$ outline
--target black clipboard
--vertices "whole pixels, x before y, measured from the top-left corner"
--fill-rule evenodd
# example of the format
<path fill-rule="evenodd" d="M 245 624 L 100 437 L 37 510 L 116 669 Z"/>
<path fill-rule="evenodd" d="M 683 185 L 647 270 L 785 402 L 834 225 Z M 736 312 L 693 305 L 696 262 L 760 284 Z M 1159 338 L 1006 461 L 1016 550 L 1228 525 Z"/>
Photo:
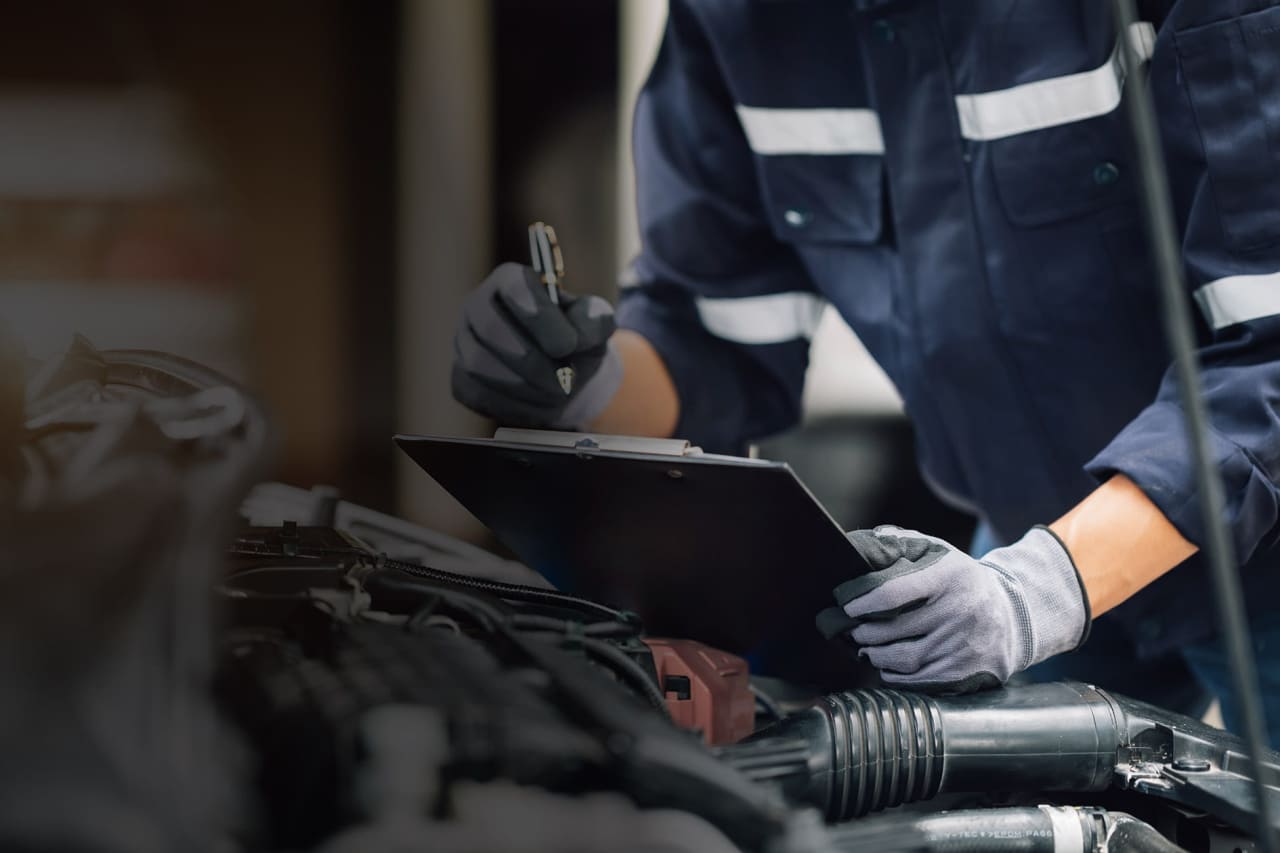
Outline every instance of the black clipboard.
<path fill-rule="evenodd" d="M 786 463 L 701 454 L 683 442 L 502 429 L 493 439 L 398 435 L 395 443 L 526 563 L 561 588 L 640 613 L 650 634 L 696 639 L 739 654 L 789 659 L 783 674 L 796 676 L 796 656 L 828 656 L 813 624 L 817 612 L 833 604 L 832 588 L 869 570 L 842 530 Z"/>

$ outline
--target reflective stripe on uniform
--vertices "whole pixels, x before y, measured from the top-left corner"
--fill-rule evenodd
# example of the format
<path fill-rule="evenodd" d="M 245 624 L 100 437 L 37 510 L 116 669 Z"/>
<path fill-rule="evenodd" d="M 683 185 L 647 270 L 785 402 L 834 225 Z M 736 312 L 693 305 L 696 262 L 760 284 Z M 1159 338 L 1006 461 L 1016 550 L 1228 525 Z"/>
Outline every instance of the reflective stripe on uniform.
<path fill-rule="evenodd" d="M 878 116 L 875 111 L 867 109 L 773 109 L 738 105 L 737 111 L 750 146 L 756 153 L 764 155 L 803 154 L 813 155 L 883 154 L 884 146 Z"/>
<path fill-rule="evenodd" d="M 803 292 L 789 292 L 742 298 L 697 298 L 696 303 L 703 326 L 712 334 L 720 338 L 743 344 L 769 344 L 811 338 L 821 318 L 826 302 L 816 294 Z"/>
<path fill-rule="evenodd" d="M 1027 83 L 997 91 L 956 96 L 955 100 L 962 134 L 966 139 L 988 141 L 1105 115 L 1119 106 L 1126 74 L 1123 52 L 1118 47 L 1102 66 L 1089 71 Z M 1149 59 L 1154 51 L 1155 31 L 1151 22 L 1138 22 L 1129 30 L 1132 47 L 1143 60 Z"/>
<path fill-rule="evenodd" d="M 1194 296 L 1210 326 L 1216 331 L 1235 324 L 1280 314 L 1280 272 L 1268 274 L 1231 276 L 1208 283 L 1196 290 Z"/>

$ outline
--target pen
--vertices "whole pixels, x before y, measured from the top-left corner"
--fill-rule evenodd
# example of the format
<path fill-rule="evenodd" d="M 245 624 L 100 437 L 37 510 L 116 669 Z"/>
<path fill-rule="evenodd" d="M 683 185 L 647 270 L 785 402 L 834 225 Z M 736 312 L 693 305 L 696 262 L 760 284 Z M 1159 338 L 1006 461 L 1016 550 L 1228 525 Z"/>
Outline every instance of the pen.
<path fill-rule="evenodd" d="M 529 227 L 529 238 L 532 266 L 546 286 L 549 298 L 553 305 L 560 306 L 559 284 L 564 275 L 563 257 L 553 228 L 540 220 Z M 571 394 L 575 377 L 574 368 L 566 362 L 556 368 L 556 378 L 565 395 Z"/>

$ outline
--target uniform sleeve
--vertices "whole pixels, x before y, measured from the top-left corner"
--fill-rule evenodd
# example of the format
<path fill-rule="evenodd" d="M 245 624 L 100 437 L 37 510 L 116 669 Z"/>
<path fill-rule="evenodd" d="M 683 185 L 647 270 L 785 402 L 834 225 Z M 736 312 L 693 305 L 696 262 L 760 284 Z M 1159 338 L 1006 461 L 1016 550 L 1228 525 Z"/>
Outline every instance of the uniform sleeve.
<path fill-rule="evenodd" d="M 1183 233 L 1184 269 L 1200 313 L 1202 379 L 1212 425 L 1212 451 L 1225 485 L 1228 514 L 1240 560 L 1247 560 L 1276 526 L 1280 508 L 1280 228 L 1280 3 L 1212 0 L 1175 2 L 1159 33 L 1151 68 L 1151 86 L 1160 118 L 1173 195 Z M 1100 480 L 1119 471 L 1134 480 L 1190 542 L 1203 545 L 1205 537 L 1176 382 L 1171 373 L 1166 375 L 1155 399 L 1086 468 Z"/>
<path fill-rule="evenodd" d="M 739 452 L 748 440 L 782 430 L 797 421 L 810 338 L 824 305 L 792 249 L 774 237 L 763 209 L 752 154 L 712 49 L 689 3 L 672 0 L 666 31 L 657 60 L 636 107 L 634 143 L 639 220 L 643 249 L 625 274 L 618 313 L 620 326 L 640 333 L 656 348 L 673 378 L 680 401 L 679 435 L 717 452 Z"/>

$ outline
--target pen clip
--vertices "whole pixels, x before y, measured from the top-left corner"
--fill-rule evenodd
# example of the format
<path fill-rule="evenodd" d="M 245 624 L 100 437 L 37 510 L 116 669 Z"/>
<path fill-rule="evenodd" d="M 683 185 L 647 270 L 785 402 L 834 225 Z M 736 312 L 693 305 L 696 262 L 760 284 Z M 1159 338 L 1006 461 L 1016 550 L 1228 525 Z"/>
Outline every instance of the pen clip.
<path fill-rule="evenodd" d="M 564 276 L 564 266 L 562 254 L 555 233 L 554 228 L 542 222 L 537 222 L 529 227 L 530 253 L 534 268 L 549 287 L 555 288 L 559 286 Z"/>

